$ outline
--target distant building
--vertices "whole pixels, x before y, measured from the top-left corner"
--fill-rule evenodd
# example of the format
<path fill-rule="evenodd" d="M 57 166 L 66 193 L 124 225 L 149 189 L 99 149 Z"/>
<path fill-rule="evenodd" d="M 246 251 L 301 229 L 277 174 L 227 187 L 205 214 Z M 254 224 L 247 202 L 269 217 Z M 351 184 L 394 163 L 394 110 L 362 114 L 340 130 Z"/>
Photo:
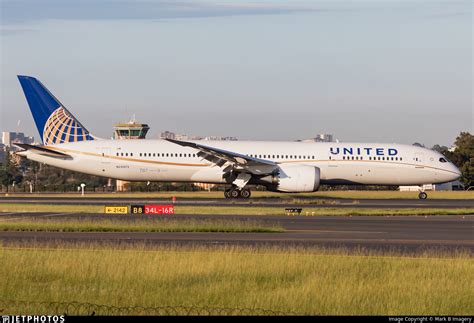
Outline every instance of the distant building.
<path fill-rule="evenodd" d="M 296 141 L 305 142 L 334 142 L 332 134 L 318 134 L 313 138 L 300 140 L 296 140 Z"/>
<path fill-rule="evenodd" d="M 314 139 L 315 142 L 333 142 L 333 135 L 331 134 L 317 134 L 315 138 Z"/>
<path fill-rule="evenodd" d="M 173 132 L 167 131 L 160 133 L 160 139 L 174 139 L 172 140 L 176 139 L 176 134 Z"/>
<path fill-rule="evenodd" d="M 2 144 L 9 148 L 13 151 L 15 151 L 19 149 L 18 147 L 14 146 L 15 143 L 28 144 L 33 144 L 34 142 L 34 137 L 30 136 L 26 136 L 24 133 L 20 132 L 2 132 Z"/>
<path fill-rule="evenodd" d="M 457 148 L 458 147 L 454 144 L 447 150 L 450 152 L 454 152 Z"/>

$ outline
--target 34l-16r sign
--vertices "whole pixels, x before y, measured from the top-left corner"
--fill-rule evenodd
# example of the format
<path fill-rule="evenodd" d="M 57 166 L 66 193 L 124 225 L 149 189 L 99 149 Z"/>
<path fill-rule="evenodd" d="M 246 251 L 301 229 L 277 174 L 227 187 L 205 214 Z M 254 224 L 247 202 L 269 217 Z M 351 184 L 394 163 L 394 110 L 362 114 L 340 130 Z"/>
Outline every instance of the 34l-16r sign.
<path fill-rule="evenodd" d="M 173 215 L 174 213 L 174 206 L 172 205 L 132 205 L 131 208 L 131 213 L 134 214 L 143 214 L 150 215 L 154 214 L 159 215 Z"/>

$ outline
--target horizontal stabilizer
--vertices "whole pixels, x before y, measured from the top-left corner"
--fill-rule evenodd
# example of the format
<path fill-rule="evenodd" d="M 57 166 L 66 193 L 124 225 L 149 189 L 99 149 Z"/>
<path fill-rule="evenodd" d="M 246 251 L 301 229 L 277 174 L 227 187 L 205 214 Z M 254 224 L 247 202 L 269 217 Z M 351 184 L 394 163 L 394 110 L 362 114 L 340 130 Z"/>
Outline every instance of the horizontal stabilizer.
<path fill-rule="evenodd" d="M 72 156 L 69 155 L 61 152 L 50 149 L 44 146 L 37 146 L 28 144 L 23 144 L 17 143 L 13 144 L 23 149 L 25 150 L 19 152 L 20 156 L 22 152 L 27 151 L 33 151 L 38 154 L 45 156 L 56 158 L 65 159 L 72 159 Z"/>

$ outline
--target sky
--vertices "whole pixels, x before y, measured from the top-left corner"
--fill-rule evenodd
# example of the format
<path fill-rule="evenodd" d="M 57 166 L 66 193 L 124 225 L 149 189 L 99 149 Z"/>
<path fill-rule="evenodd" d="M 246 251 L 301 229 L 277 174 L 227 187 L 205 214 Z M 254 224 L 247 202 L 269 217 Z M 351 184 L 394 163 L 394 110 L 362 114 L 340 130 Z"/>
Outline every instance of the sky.
<path fill-rule="evenodd" d="M 472 2 L 452 0 L 370 1 L 346 0 L 325 1 L 231 0 L 214 1 L 108 0 L 0 0 L 1 28 L 0 131 L 21 131 L 39 137 L 16 75 L 35 75 L 96 137 L 111 138 L 113 123 L 127 121 L 133 116 L 152 127 L 147 138 L 157 138 L 160 132 L 167 130 L 191 135 L 212 136 L 235 136 L 242 140 L 291 140 L 311 138 L 320 133 L 329 133 L 344 142 L 422 143 L 428 146 L 438 144 L 450 146 L 461 131 L 473 132 Z"/>

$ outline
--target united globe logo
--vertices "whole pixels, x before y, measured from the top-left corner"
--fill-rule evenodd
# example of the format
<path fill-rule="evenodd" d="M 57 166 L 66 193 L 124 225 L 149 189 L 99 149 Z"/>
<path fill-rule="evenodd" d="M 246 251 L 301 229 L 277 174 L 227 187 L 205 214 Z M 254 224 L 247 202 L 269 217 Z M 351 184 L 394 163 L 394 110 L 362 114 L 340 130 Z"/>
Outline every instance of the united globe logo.
<path fill-rule="evenodd" d="M 43 141 L 44 145 L 49 145 L 69 142 L 73 142 L 89 140 L 93 140 L 93 138 L 86 129 L 81 126 L 79 122 L 62 107 L 58 107 L 49 117 L 45 124 L 43 134 Z"/>

